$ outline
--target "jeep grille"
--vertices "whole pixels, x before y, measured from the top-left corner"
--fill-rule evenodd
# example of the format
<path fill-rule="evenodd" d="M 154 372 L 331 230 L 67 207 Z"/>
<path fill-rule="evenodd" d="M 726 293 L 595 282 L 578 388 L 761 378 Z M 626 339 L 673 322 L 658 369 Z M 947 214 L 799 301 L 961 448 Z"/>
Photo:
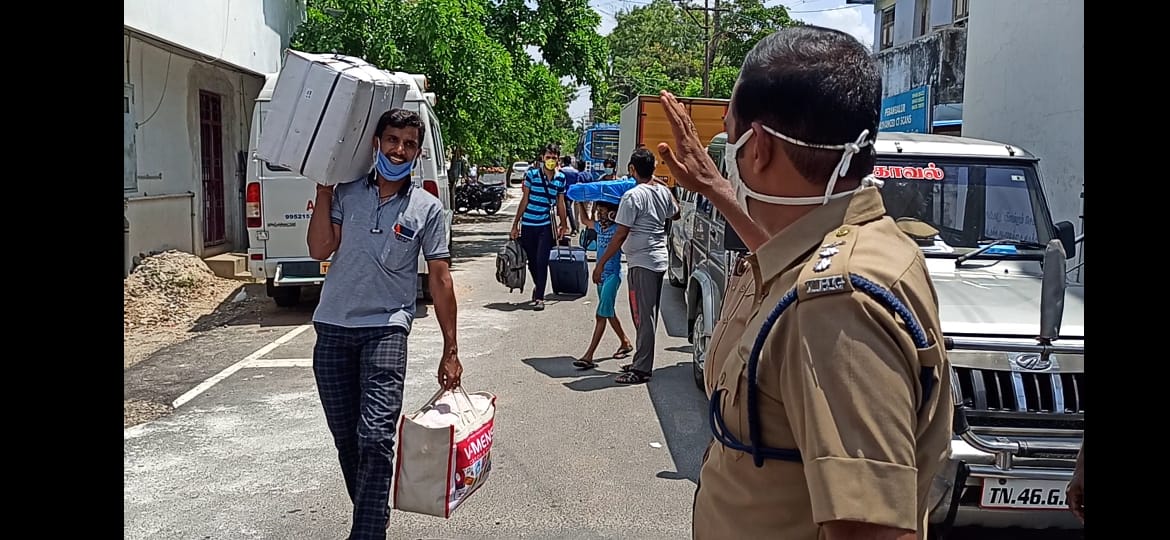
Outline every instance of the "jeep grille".
<path fill-rule="evenodd" d="M 1085 382 L 1083 373 L 1033 373 L 1003 370 L 952 367 L 953 387 L 956 400 L 965 406 L 968 422 L 974 428 L 1008 428 L 1067 430 L 1083 430 L 1083 423 Z"/>

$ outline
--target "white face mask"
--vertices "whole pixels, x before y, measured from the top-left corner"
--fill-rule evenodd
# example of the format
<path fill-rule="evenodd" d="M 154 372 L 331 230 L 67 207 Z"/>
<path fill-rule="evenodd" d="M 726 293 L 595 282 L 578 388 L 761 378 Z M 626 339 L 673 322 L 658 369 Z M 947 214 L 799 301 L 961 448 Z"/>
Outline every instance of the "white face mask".
<path fill-rule="evenodd" d="M 868 129 L 862 131 L 855 142 L 839 145 L 824 145 L 808 143 L 786 136 L 766 126 L 761 126 L 765 131 L 774 136 L 795 145 L 810 148 L 843 151 L 841 159 L 829 179 L 824 197 L 784 197 L 761 194 L 753 190 L 744 183 L 738 171 L 738 153 L 753 132 L 750 128 L 734 143 L 727 143 L 724 163 L 728 173 L 728 179 L 735 191 L 738 204 L 746 210 L 746 202 L 749 197 L 762 202 L 779 205 L 801 205 L 826 204 L 831 200 L 852 195 L 857 189 L 834 194 L 833 190 L 838 179 L 848 173 L 852 156 L 873 142 L 865 139 L 869 133 Z M 882 182 L 867 174 L 862 180 L 862 187 L 873 185 L 880 186 Z"/>

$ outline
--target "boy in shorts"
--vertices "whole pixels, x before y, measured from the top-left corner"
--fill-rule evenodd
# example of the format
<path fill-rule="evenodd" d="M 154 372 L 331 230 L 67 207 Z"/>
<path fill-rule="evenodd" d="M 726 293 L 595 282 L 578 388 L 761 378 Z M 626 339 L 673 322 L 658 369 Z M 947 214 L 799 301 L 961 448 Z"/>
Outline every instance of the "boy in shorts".
<path fill-rule="evenodd" d="M 615 311 L 616 298 L 621 282 L 621 254 L 620 249 L 616 255 L 610 258 L 602 271 L 602 280 L 598 287 L 599 298 L 592 340 L 587 351 L 581 358 L 574 360 L 573 365 L 580 369 L 596 368 L 593 356 L 605 331 L 607 321 L 616 333 L 622 345 L 613 355 L 614 359 L 626 358 L 633 350 L 633 346 L 622 328 Z M 597 253 L 604 253 L 617 230 L 617 225 L 614 221 L 618 208 L 617 204 L 607 201 L 599 201 L 594 204 L 595 220 L 586 215 L 582 214 L 582 225 L 594 229 L 597 234 Z"/>

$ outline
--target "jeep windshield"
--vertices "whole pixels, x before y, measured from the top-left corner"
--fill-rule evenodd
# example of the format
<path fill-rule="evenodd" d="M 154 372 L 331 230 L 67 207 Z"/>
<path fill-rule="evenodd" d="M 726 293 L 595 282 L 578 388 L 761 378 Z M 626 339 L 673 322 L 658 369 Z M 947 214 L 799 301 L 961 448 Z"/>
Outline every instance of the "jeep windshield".
<path fill-rule="evenodd" d="M 1029 161 L 923 158 L 908 156 L 894 158 L 879 156 L 873 175 L 885 183 L 881 189 L 887 213 L 898 222 L 900 228 L 917 241 L 926 256 L 957 257 L 986 248 L 977 258 L 1036 258 L 1042 256 L 1044 245 L 1054 234 L 1046 224 L 1050 221 L 1040 189 L 1034 162 Z"/>

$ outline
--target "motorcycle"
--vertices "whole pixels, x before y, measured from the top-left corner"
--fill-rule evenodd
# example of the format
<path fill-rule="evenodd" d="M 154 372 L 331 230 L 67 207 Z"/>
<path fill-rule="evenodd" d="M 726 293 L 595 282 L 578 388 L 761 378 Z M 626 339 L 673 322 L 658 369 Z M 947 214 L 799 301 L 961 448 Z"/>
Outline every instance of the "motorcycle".
<path fill-rule="evenodd" d="M 467 181 L 456 186 L 455 193 L 454 209 L 456 213 L 465 213 L 475 210 L 481 210 L 488 215 L 492 215 L 499 211 L 505 198 L 506 187 L 504 185 L 486 184 L 475 181 Z"/>

